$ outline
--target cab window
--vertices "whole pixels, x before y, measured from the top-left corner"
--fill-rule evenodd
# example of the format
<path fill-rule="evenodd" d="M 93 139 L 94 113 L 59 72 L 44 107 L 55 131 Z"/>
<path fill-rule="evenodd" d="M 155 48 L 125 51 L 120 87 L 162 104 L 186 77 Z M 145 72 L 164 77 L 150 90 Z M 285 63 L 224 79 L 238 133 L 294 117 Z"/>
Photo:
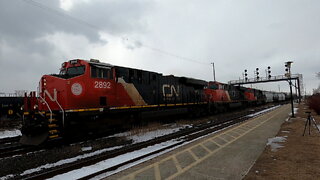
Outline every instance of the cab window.
<path fill-rule="evenodd" d="M 212 84 L 209 84 L 209 88 L 215 90 L 219 89 L 218 88 L 218 85 L 214 83 L 210 83 Z"/>
<path fill-rule="evenodd" d="M 75 76 L 84 74 L 85 70 L 85 66 L 77 66 L 68 68 L 67 69 L 65 73 L 67 75 L 71 76 Z"/>
<path fill-rule="evenodd" d="M 92 66 L 91 67 L 91 77 L 94 78 L 112 79 L 112 72 L 110 67 L 102 66 L 98 66 L 94 65 Z"/>

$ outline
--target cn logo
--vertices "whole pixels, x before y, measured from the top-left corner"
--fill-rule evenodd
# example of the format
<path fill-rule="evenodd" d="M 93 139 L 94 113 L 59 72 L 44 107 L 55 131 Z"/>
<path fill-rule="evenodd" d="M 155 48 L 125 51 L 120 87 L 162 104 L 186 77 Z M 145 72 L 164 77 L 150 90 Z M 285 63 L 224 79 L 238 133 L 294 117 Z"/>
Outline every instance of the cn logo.
<path fill-rule="evenodd" d="M 179 95 L 179 86 L 177 86 L 177 90 L 174 85 L 164 84 L 162 88 L 163 92 L 163 97 L 166 98 L 172 98 L 174 96 L 178 97 Z"/>
<path fill-rule="evenodd" d="M 81 85 L 82 84 L 76 83 L 75 83 L 71 86 L 71 90 L 72 94 L 76 95 L 77 96 L 81 94 L 83 90 L 83 89 Z"/>
<path fill-rule="evenodd" d="M 47 94 L 47 96 L 48 96 L 50 100 L 54 102 L 57 101 L 57 90 L 55 89 L 54 88 L 53 97 L 51 95 L 47 90 L 44 90 L 44 100 Z"/>

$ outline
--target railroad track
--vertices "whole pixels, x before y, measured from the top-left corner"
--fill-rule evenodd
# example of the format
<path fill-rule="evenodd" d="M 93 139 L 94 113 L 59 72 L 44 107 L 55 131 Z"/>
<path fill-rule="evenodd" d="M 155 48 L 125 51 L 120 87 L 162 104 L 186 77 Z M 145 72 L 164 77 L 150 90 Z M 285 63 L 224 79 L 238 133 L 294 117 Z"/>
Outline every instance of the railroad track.
<path fill-rule="evenodd" d="M 96 156 L 80 160 L 73 163 L 67 164 L 57 167 L 25 176 L 19 177 L 25 179 L 45 179 L 77 169 L 87 166 L 95 164 L 101 161 L 116 157 L 127 153 L 142 149 L 146 147 L 162 143 L 171 140 L 180 138 L 182 140 L 174 144 L 155 151 L 130 160 L 109 168 L 93 173 L 80 179 L 89 179 L 110 171 L 115 170 L 123 166 L 153 155 L 175 147 L 203 136 L 217 131 L 230 126 L 244 121 L 253 117 L 247 115 L 263 110 L 262 108 L 257 108 L 253 111 L 240 112 L 236 115 L 232 114 L 225 116 L 220 116 L 215 119 L 208 118 L 208 122 L 203 124 L 198 125 L 191 128 L 187 128 L 183 130 L 170 134 L 159 137 L 151 140 L 130 145 L 123 147 L 123 148 L 110 151 L 104 153 Z"/>
<path fill-rule="evenodd" d="M 0 158 L 4 158 L 12 156 L 19 155 L 27 153 L 34 151 L 38 149 L 37 147 L 27 146 L 20 144 L 19 141 L 21 137 L 22 136 L 15 136 L 17 137 L 13 137 L 0 139 Z"/>
<path fill-rule="evenodd" d="M 21 136 L 15 136 L 17 137 L 12 137 L 4 138 L 0 139 L 0 145 L 9 143 L 18 142 L 20 140 Z"/>
<path fill-rule="evenodd" d="M 35 147 L 27 146 L 21 144 L 17 142 L 16 142 L 14 143 L 13 143 L 6 145 L 0 147 L 0 158 L 4 158 L 12 156 L 24 154 L 30 152 L 35 151 L 36 149 Z"/>

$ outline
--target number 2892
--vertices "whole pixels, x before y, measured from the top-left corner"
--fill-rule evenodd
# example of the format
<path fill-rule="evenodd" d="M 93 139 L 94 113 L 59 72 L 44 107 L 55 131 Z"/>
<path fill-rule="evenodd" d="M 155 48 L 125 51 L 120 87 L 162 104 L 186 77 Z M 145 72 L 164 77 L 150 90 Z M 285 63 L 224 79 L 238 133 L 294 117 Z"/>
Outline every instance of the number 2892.
<path fill-rule="evenodd" d="M 94 88 L 99 88 L 110 89 L 111 87 L 111 83 L 110 82 L 96 81 L 94 83 Z"/>

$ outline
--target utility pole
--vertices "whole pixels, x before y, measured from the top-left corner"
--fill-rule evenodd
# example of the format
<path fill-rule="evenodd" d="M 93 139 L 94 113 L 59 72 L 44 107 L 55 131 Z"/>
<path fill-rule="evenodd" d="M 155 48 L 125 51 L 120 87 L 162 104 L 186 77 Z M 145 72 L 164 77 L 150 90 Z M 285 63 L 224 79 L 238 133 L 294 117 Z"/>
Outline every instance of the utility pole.
<path fill-rule="evenodd" d="M 211 63 L 213 67 L 213 73 L 214 81 L 216 81 L 215 73 L 215 69 L 214 62 Z"/>

